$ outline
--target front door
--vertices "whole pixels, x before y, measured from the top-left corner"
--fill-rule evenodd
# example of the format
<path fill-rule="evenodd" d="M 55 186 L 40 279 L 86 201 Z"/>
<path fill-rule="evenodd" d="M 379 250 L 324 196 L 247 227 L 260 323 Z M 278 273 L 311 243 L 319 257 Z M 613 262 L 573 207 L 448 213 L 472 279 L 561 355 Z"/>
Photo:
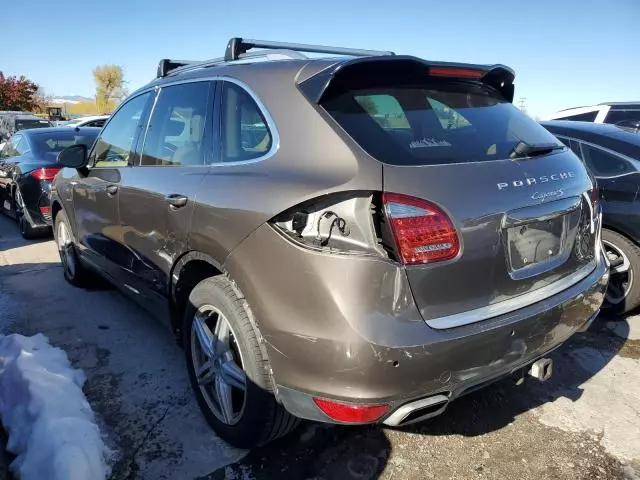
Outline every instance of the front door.
<path fill-rule="evenodd" d="M 142 149 L 139 164 L 123 173 L 119 195 L 122 242 L 131 254 L 131 269 L 133 286 L 139 292 L 140 300 L 158 316 L 165 318 L 170 272 L 177 258 L 188 249 L 188 237 L 199 188 L 206 173 L 213 153 L 211 134 L 214 91 L 212 82 L 204 81 L 167 86 L 160 89 L 151 114 Z"/>
<path fill-rule="evenodd" d="M 130 259 L 123 242 L 119 216 L 118 201 L 123 176 L 135 160 L 135 146 L 141 132 L 146 109 L 152 93 L 147 92 L 131 99 L 118 110 L 101 133 L 90 154 L 88 172 L 80 173 L 72 180 L 73 190 L 74 216 L 77 238 L 81 254 L 101 270 L 114 279 L 122 278 L 122 269 L 128 266 Z"/>

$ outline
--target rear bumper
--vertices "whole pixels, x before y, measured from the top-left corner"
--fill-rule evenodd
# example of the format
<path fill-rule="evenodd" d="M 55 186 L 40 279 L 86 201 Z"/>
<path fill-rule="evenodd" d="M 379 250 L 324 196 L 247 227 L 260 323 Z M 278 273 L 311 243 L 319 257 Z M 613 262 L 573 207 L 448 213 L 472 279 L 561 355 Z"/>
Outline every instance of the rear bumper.
<path fill-rule="evenodd" d="M 33 227 L 38 228 L 50 227 L 52 225 L 50 211 L 50 199 L 49 188 L 50 182 L 34 180 L 29 178 L 21 184 L 20 189 L 25 208 L 23 212 Z M 46 208 L 45 212 L 41 211 L 40 207 Z"/>
<path fill-rule="evenodd" d="M 359 396 L 332 398 L 336 400 L 361 404 L 390 404 L 390 412 L 379 420 L 388 425 L 402 425 L 432 417 L 444 412 L 450 401 L 524 369 L 528 370 L 530 364 L 553 351 L 576 332 L 587 330 L 598 314 L 606 289 L 608 278 L 608 269 L 603 261 L 590 276 L 570 289 L 544 301 L 528 314 L 523 311 L 509 319 L 495 319 L 495 328 L 488 327 L 485 331 L 426 345 L 422 348 L 401 349 L 384 349 L 384 357 L 395 355 L 404 359 L 395 368 L 408 385 L 420 385 L 419 391 L 414 391 L 409 395 L 400 388 L 395 395 L 384 397 L 367 396 L 366 384 L 369 383 L 375 392 L 377 383 L 384 381 L 387 365 L 381 362 L 378 367 L 381 374 L 370 373 L 368 379 L 359 380 L 354 377 L 354 384 L 359 387 Z M 280 400 L 288 411 L 297 416 L 317 421 L 332 422 L 313 402 L 313 397 L 323 397 L 323 387 L 330 385 L 332 377 L 328 376 L 324 385 L 319 385 L 315 392 L 305 392 L 281 385 L 278 389 Z M 424 414 L 411 416 L 418 411 Z"/>
<path fill-rule="evenodd" d="M 577 331 L 584 329 L 597 313 L 603 301 L 608 279 L 608 269 L 603 257 L 591 273 L 570 287 L 538 302 L 500 316 L 450 329 L 433 329 L 426 324 L 415 307 L 405 276 L 393 263 L 369 258 L 348 258 L 297 251 L 298 247 L 286 244 L 268 227 L 262 227 L 232 254 L 225 266 L 247 298 L 263 337 L 265 348 L 271 364 L 280 402 L 294 415 L 312 420 L 331 421 L 313 402 L 313 397 L 360 404 L 388 404 L 392 408 L 383 421 L 404 405 L 439 395 L 445 396 L 447 402 L 526 366 L 556 348 Z M 262 255 L 264 251 L 275 252 L 286 249 L 287 263 L 278 255 Z M 277 281 L 272 277 L 278 271 Z"/>

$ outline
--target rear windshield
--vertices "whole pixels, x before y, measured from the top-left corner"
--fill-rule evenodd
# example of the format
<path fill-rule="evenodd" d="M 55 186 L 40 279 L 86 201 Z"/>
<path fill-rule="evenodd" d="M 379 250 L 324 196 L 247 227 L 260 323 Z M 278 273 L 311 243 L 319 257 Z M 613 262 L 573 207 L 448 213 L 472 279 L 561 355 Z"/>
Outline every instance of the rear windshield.
<path fill-rule="evenodd" d="M 558 140 L 535 121 L 504 100 L 490 88 L 479 84 L 464 82 L 435 80 L 431 83 L 419 86 L 399 86 L 348 91 L 323 102 L 323 106 L 363 149 L 383 163 L 402 165 L 427 165 L 478 162 L 509 158 L 515 147 L 522 142 L 531 145 L 552 144 L 561 145 Z"/>
<path fill-rule="evenodd" d="M 93 132 L 77 132 L 74 130 L 67 131 L 62 128 L 58 131 L 46 133 L 31 134 L 31 143 L 35 154 L 41 159 L 55 163 L 59 152 L 65 148 L 77 144 L 83 144 L 90 148 L 98 135 L 99 131 Z"/>
<path fill-rule="evenodd" d="M 36 128 L 41 128 L 48 127 L 52 126 L 50 122 L 46 120 L 26 119 L 16 119 L 15 124 L 15 129 L 16 131 L 20 130 Z"/>

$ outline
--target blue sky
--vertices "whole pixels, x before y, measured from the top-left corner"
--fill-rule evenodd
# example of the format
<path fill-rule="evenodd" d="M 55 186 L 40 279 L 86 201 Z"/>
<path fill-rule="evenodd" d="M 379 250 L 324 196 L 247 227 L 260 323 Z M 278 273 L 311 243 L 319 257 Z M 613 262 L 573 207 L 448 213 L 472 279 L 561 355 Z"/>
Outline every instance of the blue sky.
<path fill-rule="evenodd" d="M 639 100 L 640 57 L 637 34 L 640 23 L 640 0 L 535 0 L 450 1 L 416 0 L 325 0 L 321 2 L 232 0 L 118 0 L 104 1 L 32 0 L 27 2 L 8 2 L 3 7 L 2 37 L 6 40 L 0 54 L 0 69 L 6 74 L 24 74 L 41 85 L 51 94 L 92 96 L 95 90 L 91 70 L 96 65 L 114 63 L 122 65 L 131 91 L 153 78 L 159 58 L 200 59 L 222 56 L 227 41 L 231 36 L 388 50 L 435 60 L 507 64 L 516 70 L 516 100 L 524 96 L 531 115 L 542 115 L 563 108 L 607 101 Z"/>

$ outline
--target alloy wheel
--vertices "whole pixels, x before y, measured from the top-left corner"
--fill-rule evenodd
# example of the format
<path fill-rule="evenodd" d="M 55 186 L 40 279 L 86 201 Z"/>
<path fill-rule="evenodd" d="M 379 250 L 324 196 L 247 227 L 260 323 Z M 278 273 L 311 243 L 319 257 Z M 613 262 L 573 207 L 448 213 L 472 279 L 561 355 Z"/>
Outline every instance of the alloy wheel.
<path fill-rule="evenodd" d="M 75 258 L 73 250 L 73 242 L 67 226 L 64 222 L 60 222 L 57 231 L 57 243 L 63 268 L 68 276 L 72 278 L 75 274 L 76 269 Z"/>
<path fill-rule="evenodd" d="M 611 305 L 617 305 L 625 300 L 632 288 L 634 279 L 630 261 L 621 249 L 610 242 L 603 240 L 603 243 L 607 257 L 611 265 L 610 270 L 610 274 L 609 285 L 605 297 L 606 301 Z"/>
<path fill-rule="evenodd" d="M 229 322 L 219 309 L 211 305 L 204 305 L 199 308 L 193 318 L 193 323 L 191 331 L 191 355 L 194 369 L 200 390 L 209 408 L 218 420 L 227 425 L 235 425 L 242 417 L 246 402 L 246 395 L 247 383 L 242 357 L 236 341 L 236 336 Z"/>

